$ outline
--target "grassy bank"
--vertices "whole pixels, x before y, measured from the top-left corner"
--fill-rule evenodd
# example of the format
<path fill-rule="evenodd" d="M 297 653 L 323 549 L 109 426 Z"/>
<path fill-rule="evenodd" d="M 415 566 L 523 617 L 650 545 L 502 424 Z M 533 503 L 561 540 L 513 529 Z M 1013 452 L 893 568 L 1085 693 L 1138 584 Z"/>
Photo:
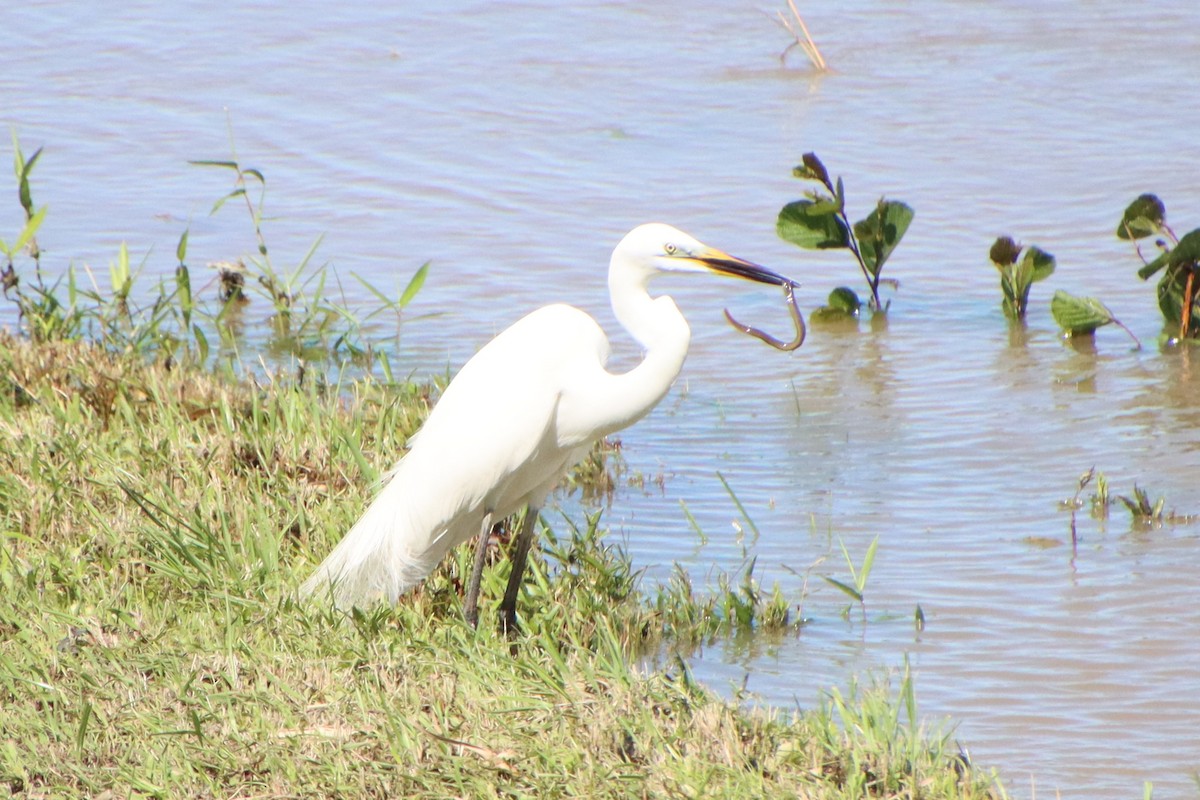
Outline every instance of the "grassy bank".
<path fill-rule="evenodd" d="M 961 774 L 954 745 L 914 724 L 909 682 L 891 697 L 882 689 L 831 699 L 827 707 L 796 715 L 738 708 L 694 684 L 678 660 L 664 670 L 638 670 L 636 656 L 661 640 L 709 635 L 720 623 L 720 603 L 675 591 L 644 597 L 622 552 L 605 545 L 595 522 L 546 536 L 520 607 L 526 633 L 512 645 L 487 626 L 472 631 L 460 619 L 458 589 L 465 553 L 395 608 L 345 618 L 291 601 L 292 589 L 361 511 L 371 481 L 387 466 L 428 409 L 430 390 L 418 386 L 231 383 L 198 368 L 170 367 L 76 342 L 29 340 L 0 336 L 0 767 L 0 785 L 19 797 L 450 797 L 530 796 L 843 797 L 983 797 L 999 791 L 987 775 Z M 508 568 L 500 558 L 485 575 L 485 597 L 494 603 Z"/>

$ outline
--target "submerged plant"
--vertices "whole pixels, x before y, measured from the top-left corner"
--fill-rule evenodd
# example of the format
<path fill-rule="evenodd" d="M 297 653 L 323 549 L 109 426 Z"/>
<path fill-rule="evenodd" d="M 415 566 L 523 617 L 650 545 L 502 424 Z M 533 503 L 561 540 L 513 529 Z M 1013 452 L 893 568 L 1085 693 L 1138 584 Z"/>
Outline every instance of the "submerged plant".
<path fill-rule="evenodd" d="M 914 216 L 913 210 L 903 202 L 880 198 L 874 210 L 864 218 L 851 224 L 845 209 L 845 193 L 842 179 L 832 180 L 826 168 L 814 152 L 802 156 L 802 163 L 793 169 L 793 176 L 817 184 L 822 188 L 806 192 L 806 198 L 789 203 L 780 210 L 777 220 L 777 234 L 786 241 L 806 249 L 848 249 L 857 261 L 870 289 L 870 307 L 875 311 L 887 311 L 878 294 L 883 266 L 907 230 Z"/>
<path fill-rule="evenodd" d="M 1137 273 L 1140 278 L 1147 280 L 1160 271 L 1165 271 L 1157 286 L 1159 308 L 1167 324 L 1176 330 L 1178 339 L 1197 338 L 1200 333 L 1200 227 L 1178 238 L 1167 223 L 1165 205 L 1156 195 L 1147 193 L 1140 196 L 1127 207 L 1116 230 L 1118 238 L 1133 242 L 1137 253 L 1144 265 Z M 1151 236 L 1156 237 L 1155 244 L 1162 253 L 1149 262 L 1142 253 L 1138 240 Z"/>
<path fill-rule="evenodd" d="M 1000 274 L 1003 297 L 1003 309 L 1008 318 L 1015 321 L 1024 319 L 1027 309 L 1030 289 L 1033 283 L 1044 279 L 1054 272 L 1056 262 L 1052 255 L 1034 246 L 1025 247 L 1006 235 L 995 240 L 989 252 L 989 258 Z"/>

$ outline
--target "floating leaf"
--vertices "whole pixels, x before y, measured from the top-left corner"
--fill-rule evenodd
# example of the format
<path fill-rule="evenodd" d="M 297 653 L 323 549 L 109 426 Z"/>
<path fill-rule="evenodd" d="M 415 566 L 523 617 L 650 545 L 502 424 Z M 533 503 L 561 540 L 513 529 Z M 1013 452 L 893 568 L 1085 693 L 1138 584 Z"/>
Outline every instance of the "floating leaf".
<path fill-rule="evenodd" d="M 1054 295 L 1050 303 L 1051 315 L 1068 336 L 1091 335 L 1098 328 L 1113 322 L 1114 318 L 1109 309 L 1096 299 L 1088 297 L 1077 297 L 1058 289 Z"/>
<path fill-rule="evenodd" d="M 876 207 L 866 218 L 854 224 L 854 230 L 865 265 L 872 276 L 878 276 L 883 265 L 907 230 L 914 216 L 913 210 L 904 203 L 897 201 L 889 201 L 881 198 Z"/>
<path fill-rule="evenodd" d="M 1164 204 L 1156 195 L 1148 193 L 1141 195 L 1131 203 L 1126 209 L 1116 231 L 1116 235 L 1122 240 L 1131 240 L 1157 234 L 1162 231 L 1165 224 L 1166 213 Z"/>
<path fill-rule="evenodd" d="M 784 206 L 779 213 L 777 223 L 777 234 L 784 240 L 806 249 L 818 249 L 847 248 L 849 241 L 849 232 L 845 224 L 837 214 L 835 206 L 823 203 L 819 205 L 814 200 L 798 200 Z"/>

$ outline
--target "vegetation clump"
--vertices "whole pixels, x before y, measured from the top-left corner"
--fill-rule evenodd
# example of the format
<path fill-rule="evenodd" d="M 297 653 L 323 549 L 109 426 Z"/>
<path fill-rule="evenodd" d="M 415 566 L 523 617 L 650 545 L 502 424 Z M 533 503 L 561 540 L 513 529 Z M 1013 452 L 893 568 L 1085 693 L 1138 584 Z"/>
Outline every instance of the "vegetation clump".
<path fill-rule="evenodd" d="M 1200 337 L 1200 227 L 1178 238 L 1167 223 L 1165 205 L 1155 194 L 1142 194 L 1126 208 L 1116 232 L 1118 238 L 1131 241 L 1144 266 L 1136 274 L 1145 281 L 1160 271 L 1165 271 L 1157 286 L 1158 304 L 1166 325 L 1175 330 L 1175 338 L 1181 340 Z M 1155 243 L 1161 253 L 1155 258 L 1147 261 L 1137 241 L 1151 236 L 1157 237 Z"/>
<path fill-rule="evenodd" d="M 1055 269 L 1055 257 L 1036 246 L 1025 247 L 1006 235 L 996 239 L 989 251 L 989 257 L 993 265 L 1000 272 L 1003 297 L 1002 305 L 1006 316 L 1012 320 L 1023 320 L 1026 315 L 1032 283 L 1046 279 Z"/>
<path fill-rule="evenodd" d="M 848 249 L 855 259 L 868 283 L 871 309 L 878 312 L 887 311 L 879 296 L 883 266 L 905 234 L 914 216 L 913 210 L 903 202 L 880 198 L 874 210 L 864 218 L 851 224 L 846 211 L 844 185 L 840 176 L 835 182 L 815 153 L 805 153 L 801 164 L 792 169 L 794 177 L 816 183 L 820 188 L 808 192 L 806 198 L 788 203 L 779 211 L 776 227 L 778 235 L 786 241 L 806 249 Z"/>

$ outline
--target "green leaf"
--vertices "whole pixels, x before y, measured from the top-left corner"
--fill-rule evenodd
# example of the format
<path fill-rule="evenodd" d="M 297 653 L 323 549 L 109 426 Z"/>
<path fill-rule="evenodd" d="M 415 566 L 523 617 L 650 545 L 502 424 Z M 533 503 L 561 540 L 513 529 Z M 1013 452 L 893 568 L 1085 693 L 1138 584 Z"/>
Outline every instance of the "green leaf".
<path fill-rule="evenodd" d="M 26 180 L 31 173 L 44 148 L 39 147 L 30 158 L 24 161 L 21 168 L 19 177 L 22 181 Z"/>
<path fill-rule="evenodd" d="M 1029 269 L 1030 283 L 1043 280 L 1054 272 L 1056 264 L 1055 258 L 1049 253 L 1034 246 L 1030 246 L 1026 251 L 1022 261 L 1028 263 Z"/>
<path fill-rule="evenodd" d="M 914 213 L 910 206 L 898 201 L 891 201 L 881 198 L 876 207 L 866 218 L 854 224 L 854 233 L 858 241 L 861 254 L 869 271 L 873 276 L 877 276 L 888 258 L 904 235 L 913 219 Z"/>
<path fill-rule="evenodd" d="M 821 577 L 827 582 L 840 590 L 858 602 L 862 602 L 863 596 L 857 589 L 832 577 L 822 575 Z"/>
<path fill-rule="evenodd" d="M 1133 240 L 1160 233 L 1165 225 L 1166 212 L 1164 204 L 1156 195 L 1148 193 L 1141 195 L 1131 203 L 1126 209 L 1116 231 L 1116 235 L 1122 240 Z"/>
<path fill-rule="evenodd" d="M 19 180 L 23 172 L 24 166 L 24 158 L 19 144 L 19 140 L 15 128 L 11 128 L 10 131 L 12 142 L 14 157 L 14 175 Z"/>
<path fill-rule="evenodd" d="M 21 250 L 28 243 L 32 240 L 43 221 L 47 211 L 48 206 L 44 205 L 29 219 L 14 244 L 11 252 L 15 254 Z"/>
<path fill-rule="evenodd" d="M 177 245 L 176 254 L 178 262 L 182 265 L 186 258 L 189 233 L 189 229 L 185 229 L 181 236 Z"/>
<path fill-rule="evenodd" d="M 815 249 L 847 248 L 849 243 L 849 232 L 845 224 L 830 205 L 825 211 L 813 200 L 798 200 L 784 206 L 779 213 L 777 223 L 777 233 L 782 239 L 803 248 Z"/>
<path fill-rule="evenodd" d="M 189 164 L 198 166 L 211 167 L 230 169 L 236 172 L 240 172 L 240 168 L 236 161 L 218 160 L 189 160 Z"/>
<path fill-rule="evenodd" d="M 859 573 L 856 577 L 856 583 L 860 591 L 865 591 L 869 576 L 873 566 L 879 540 L 878 534 L 869 546 L 866 553 Z"/>
<path fill-rule="evenodd" d="M 113 294 L 118 298 L 127 296 L 131 285 L 131 277 L 129 265 L 129 257 L 126 243 L 122 242 L 119 249 L 117 262 L 110 262 L 110 275 Z"/>
<path fill-rule="evenodd" d="M 246 192 L 244 188 L 237 188 L 215 202 L 210 212 L 210 216 L 216 213 L 225 203 L 234 198 L 245 196 Z"/>
<path fill-rule="evenodd" d="M 1164 274 L 1156 289 L 1160 310 L 1165 320 L 1172 325 L 1181 325 L 1183 316 L 1183 310 L 1186 300 L 1188 277 L 1196 275 L 1196 266 L 1187 263 L 1170 265 Z M 1189 337 L 1200 333 L 1200 294 L 1197 290 L 1197 286 L 1200 282 L 1200 276 L 1192 277 L 1192 306 L 1189 318 L 1189 330 L 1182 334 Z"/>
<path fill-rule="evenodd" d="M 1088 297 L 1077 297 L 1058 289 L 1051 299 L 1050 310 L 1055 322 L 1069 335 L 1090 335 L 1098 328 L 1113 322 L 1114 318 L 1109 309 L 1096 299 Z"/>
<path fill-rule="evenodd" d="M 34 208 L 28 178 L 43 149 L 39 148 L 28 160 L 19 157 L 18 181 L 19 185 L 19 200 L 26 213 L 27 218 L 34 216 Z"/>
<path fill-rule="evenodd" d="M 862 303 L 856 293 L 851 289 L 847 287 L 837 287 L 829 293 L 827 304 L 830 309 L 846 313 L 851 315 L 859 313 Z"/>
<path fill-rule="evenodd" d="M 427 261 L 416 271 L 405 288 L 399 299 L 398 304 L 400 308 L 406 307 L 421 289 L 425 282 L 430 264 L 431 263 Z"/>
<path fill-rule="evenodd" d="M 207 337 L 204 333 L 199 324 L 193 324 L 192 331 L 197 344 L 199 362 L 202 364 L 206 362 L 209 354 L 209 343 Z"/>
<path fill-rule="evenodd" d="M 190 317 L 194 307 L 190 281 L 190 276 L 188 268 L 181 262 L 175 271 L 175 275 L 181 310 L 184 316 L 184 325 L 186 329 L 190 322 Z"/>

